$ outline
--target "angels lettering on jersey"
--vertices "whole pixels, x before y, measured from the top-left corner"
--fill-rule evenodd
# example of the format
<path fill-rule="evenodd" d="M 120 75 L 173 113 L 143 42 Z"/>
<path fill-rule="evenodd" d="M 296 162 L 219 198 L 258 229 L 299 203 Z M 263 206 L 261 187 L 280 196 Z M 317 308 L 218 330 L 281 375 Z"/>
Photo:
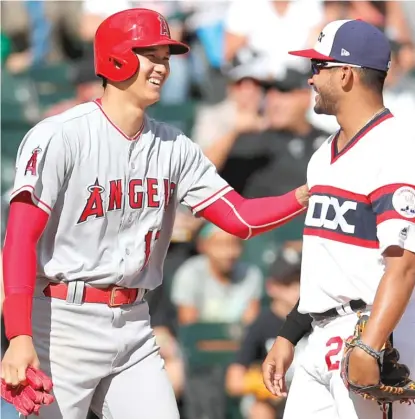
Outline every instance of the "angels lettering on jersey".
<path fill-rule="evenodd" d="M 33 150 L 31 155 L 26 165 L 24 175 L 30 174 L 33 176 L 37 176 L 38 155 L 42 152 L 42 149 L 38 146 Z"/>
<path fill-rule="evenodd" d="M 87 188 L 89 195 L 78 220 L 77 224 L 83 223 L 92 219 L 100 218 L 104 217 L 106 213 L 122 209 L 126 206 L 133 210 L 137 210 L 145 208 L 159 208 L 162 194 L 164 195 L 165 210 L 171 199 L 176 188 L 176 184 L 168 179 L 160 180 L 151 177 L 143 179 L 131 179 L 128 183 L 121 179 L 110 180 L 106 186 L 100 184 L 98 177 L 94 184 L 88 186 Z"/>

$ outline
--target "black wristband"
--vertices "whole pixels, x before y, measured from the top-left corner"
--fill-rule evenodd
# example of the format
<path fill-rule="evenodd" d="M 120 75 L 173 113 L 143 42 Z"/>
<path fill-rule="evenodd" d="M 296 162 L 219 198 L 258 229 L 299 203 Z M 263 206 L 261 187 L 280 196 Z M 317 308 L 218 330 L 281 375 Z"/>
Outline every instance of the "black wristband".
<path fill-rule="evenodd" d="M 298 312 L 299 300 L 292 310 L 287 316 L 286 320 L 283 325 L 278 334 L 278 336 L 282 337 L 288 340 L 295 346 L 304 336 L 312 331 L 312 325 L 313 318 L 308 314 L 302 314 Z"/>

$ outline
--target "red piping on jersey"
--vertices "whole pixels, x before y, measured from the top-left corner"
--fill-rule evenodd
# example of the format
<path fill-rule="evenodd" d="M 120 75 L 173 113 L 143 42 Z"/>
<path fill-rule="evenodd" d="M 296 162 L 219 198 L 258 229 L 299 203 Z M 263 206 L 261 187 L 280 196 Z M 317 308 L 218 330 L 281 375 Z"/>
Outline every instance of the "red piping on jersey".
<path fill-rule="evenodd" d="M 102 112 L 105 117 L 112 126 L 124 137 L 128 140 L 130 141 L 134 141 L 138 139 L 142 132 L 144 127 L 144 120 L 141 127 L 137 133 L 132 137 L 130 137 L 127 135 L 119 128 L 114 124 L 105 112 L 102 106 L 102 102 L 100 98 L 97 99 L 93 101 L 93 102 L 97 104 L 99 108 Z"/>
<path fill-rule="evenodd" d="M 395 183 L 397 184 L 391 184 L 382 186 L 378 188 L 369 194 L 369 198 L 371 202 L 373 202 L 385 195 L 392 194 L 398 189 L 402 187 L 408 187 L 414 189 L 415 189 L 415 185 L 400 183 Z"/>
<path fill-rule="evenodd" d="M 36 201 L 35 204 L 39 203 L 41 204 L 47 209 L 51 212 L 52 210 L 52 208 L 47 204 L 35 195 L 34 190 L 35 190 L 33 186 L 31 185 L 23 185 L 23 186 L 16 190 L 11 193 L 11 198 L 13 198 L 17 196 L 18 194 L 23 192 L 26 191 L 30 193 L 32 197 Z M 30 190 L 30 191 L 28 190 L 29 188 Z"/>
<path fill-rule="evenodd" d="M 367 204 L 370 204 L 369 198 L 366 195 L 354 193 L 346 190 L 330 186 L 315 185 L 310 190 L 310 194 L 322 194 L 326 195 L 339 197 Z"/>
<path fill-rule="evenodd" d="M 317 228 L 312 228 L 306 227 L 304 230 L 304 236 L 315 236 L 334 241 L 339 242 L 366 248 L 377 249 L 379 248 L 379 242 L 377 241 L 358 238 L 353 236 L 349 236 L 339 233 L 332 231 L 328 231 Z"/>
<path fill-rule="evenodd" d="M 195 206 L 191 208 L 193 212 L 198 212 L 198 208 L 205 204 L 206 203 L 211 200 L 215 200 L 213 199 L 222 192 L 227 189 L 233 189 L 228 185 L 227 185 L 208 198 L 202 201 Z"/>
<path fill-rule="evenodd" d="M 305 211 L 306 208 L 299 204 L 295 196 L 295 190 L 281 196 L 250 199 L 246 199 L 239 195 L 236 191 L 232 190 L 199 212 L 198 214 L 227 232 L 246 240 L 259 234 L 273 229 L 286 223 L 301 213 Z"/>
<path fill-rule="evenodd" d="M 18 201 L 12 201 L 8 220 L 5 243 L 3 253 L 3 274 L 5 299 L 3 309 L 6 335 L 8 339 L 21 335 L 32 335 L 31 315 L 33 298 L 36 279 L 37 263 L 36 246 L 46 226 L 49 217 L 46 212 L 32 203 L 29 196 L 20 201 L 23 196 L 19 195 Z"/>
<path fill-rule="evenodd" d="M 393 116 L 389 109 L 385 109 L 385 110 L 363 127 L 349 142 L 340 152 L 337 152 L 337 141 L 340 131 L 336 134 L 332 141 L 331 148 L 331 165 L 358 143 L 364 136 L 374 128 L 386 120 L 392 118 Z"/>
<path fill-rule="evenodd" d="M 394 220 L 399 219 L 397 220 L 412 221 L 409 218 L 401 215 L 394 210 L 389 210 L 391 211 L 387 211 L 381 214 L 376 217 L 376 224 L 378 225 L 385 221 L 391 220 L 393 219 Z"/>

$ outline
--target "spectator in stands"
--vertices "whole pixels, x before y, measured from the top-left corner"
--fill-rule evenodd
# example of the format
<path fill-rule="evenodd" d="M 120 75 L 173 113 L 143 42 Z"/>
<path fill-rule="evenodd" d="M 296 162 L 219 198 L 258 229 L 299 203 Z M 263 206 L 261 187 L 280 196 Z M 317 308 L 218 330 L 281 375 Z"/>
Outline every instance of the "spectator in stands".
<path fill-rule="evenodd" d="M 406 20 L 408 27 L 408 31 L 411 38 L 412 43 L 415 44 L 415 2 L 411 2 L 407 1 L 409 2 L 401 2 L 401 6 L 403 14 Z"/>
<path fill-rule="evenodd" d="M 399 118 L 410 127 L 412 127 L 415 113 L 415 78 L 410 76 L 410 70 L 415 69 L 415 56 L 414 45 L 410 44 L 402 44 L 392 41 L 392 58 L 391 67 L 386 78 L 384 88 L 384 97 L 385 105 L 391 110 L 393 114 Z"/>
<path fill-rule="evenodd" d="M 227 72 L 227 95 L 225 99 L 219 103 L 214 105 L 202 105 L 198 109 L 192 135 L 192 139 L 201 146 L 207 156 L 215 165 L 219 169 L 222 167 L 226 159 L 227 154 L 232 147 L 239 135 L 250 132 L 256 132 L 261 131 L 264 127 L 264 120 L 260 112 L 263 99 L 263 90 L 260 81 L 246 71 L 242 68 L 235 67 Z"/>
<path fill-rule="evenodd" d="M 82 60 L 74 64 L 73 79 L 72 81 L 74 85 L 76 96 L 72 99 L 62 101 L 57 103 L 46 111 L 44 117 L 47 117 L 55 115 L 65 111 L 77 105 L 94 100 L 100 97 L 103 93 L 102 80 L 95 75 L 94 66 L 92 61 L 87 57 Z"/>
<path fill-rule="evenodd" d="M 209 223 L 203 226 L 199 234 L 197 246 L 200 254 L 189 259 L 178 269 L 173 279 L 172 290 L 172 301 L 177 308 L 179 324 L 188 324 L 198 322 L 221 322 L 250 324 L 256 317 L 259 310 L 259 303 L 262 291 L 262 275 L 256 266 L 246 264 L 239 260 L 242 252 L 242 245 L 241 240 L 221 230 L 212 224 Z"/>
<path fill-rule="evenodd" d="M 266 80 L 273 79 L 283 79 L 287 69 L 291 68 L 306 72 L 306 64 L 294 57 L 290 57 L 287 53 L 293 45 L 309 46 L 311 41 L 310 36 L 316 26 L 320 24 L 323 17 L 322 1 L 318 0 L 279 1 L 271 0 L 259 0 L 252 2 L 233 0 L 225 20 L 225 35 L 224 58 L 226 62 L 254 63 L 261 73 L 261 77 Z"/>
<path fill-rule="evenodd" d="M 273 83 L 266 86 L 267 92 L 265 97 L 263 114 L 266 129 L 259 132 L 253 132 L 241 134 L 237 137 L 229 150 L 225 150 L 220 145 L 212 144 L 211 149 L 206 150 L 207 156 L 213 156 L 212 161 L 225 160 L 226 162 L 220 172 L 225 179 L 239 192 L 251 197 L 278 195 L 287 192 L 291 186 L 304 181 L 308 162 L 313 153 L 327 137 L 327 133 L 317 129 L 309 123 L 306 117 L 311 93 L 306 77 L 294 70 L 288 70 L 286 78 L 282 81 Z M 276 182 L 277 179 L 284 179 L 284 182 Z"/>
<path fill-rule="evenodd" d="M 140 7 L 155 10 L 163 15 L 168 20 L 172 38 L 181 40 L 183 36 L 183 23 L 184 15 L 181 13 L 180 2 L 176 1 L 157 1 L 115 0 L 111 1 L 93 0 L 83 0 L 83 15 L 81 21 L 81 34 L 83 41 L 91 44 L 96 30 L 101 22 L 108 16 L 115 13 L 126 9 Z M 163 88 L 161 102 L 167 104 L 179 104 L 184 102 L 188 99 L 190 92 L 190 79 L 188 61 L 188 55 L 184 56 L 172 56 L 170 60 L 171 73 Z"/>
<path fill-rule="evenodd" d="M 234 362 L 228 369 L 226 379 L 226 389 L 231 396 L 242 397 L 241 409 L 247 419 L 253 419 L 257 418 L 268 419 L 282 418 L 284 401 L 273 397 L 264 386 L 261 373 L 261 365 L 273 343 L 280 328 L 286 316 L 297 302 L 299 294 L 301 254 L 301 242 L 290 242 L 285 245 L 279 256 L 271 268 L 266 284 L 267 294 L 271 300 L 269 306 L 264 308 L 258 317 L 248 328 Z M 292 377 L 292 369 L 288 373 L 288 377 Z M 299 348 L 303 345 L 301 341 Z"/>
<path fill-rule="evenodd" d="M 205 103 L 215 104 L 224 99 L 226 81 L 221 71 L 223 63 L 224 31 L 224 19 L 230 4 L 229 0 L 215 0 L 214 2 L 195 0 L 179 0 L 182 9 L 186 16 L 185 25 L 187 39 L 191 46 L 190 60 L 192 80 L 195 94 L 200 96 Z"/>
<path fill-rule="evenodd" d="M 6 62 L 7 70 L 13 73 L 21 73 L 36 65 L 43 65 L 49 63 L 59 62 L 66 59 L 78 58 L 81 53 L 79 43 L 78 26 L 80 10 L 80 2 L 64 1 L 9 1 L 1 3 L 2 15 L 2 29 L 6 35 L 10 37 L 12 45 L 12 53 Z"/>

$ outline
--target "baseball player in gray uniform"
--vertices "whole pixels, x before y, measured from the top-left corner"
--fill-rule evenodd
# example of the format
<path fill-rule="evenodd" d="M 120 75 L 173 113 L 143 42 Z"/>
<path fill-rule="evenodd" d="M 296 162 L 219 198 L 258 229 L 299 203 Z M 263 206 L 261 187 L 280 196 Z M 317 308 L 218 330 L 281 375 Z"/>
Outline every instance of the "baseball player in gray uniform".
<path fill-rule="evenodd" d="M 178 419 L 176 402 L 150 326 L 148 306 L 143 296 L 161 284 L 164 260 L 170 242 L 177 204 L 181 203 L 189 207 L 195 216 L 203 217 L 228 232 L 246 239 L 279 226 L 304 211 L 308 200 L 308 189 L 304 185 L 282 196 L 246 199 L 239 195 L 219 175 L 197 145 L 177 129 L 147 117 L 144 110 L 159 100 L 162 86 L 169 76 L 169 55 L 188 53 L 189 46 L 171 39 L 168 25 L 163 16 L 148 9 L 130 9 L 108 17 L 97 29 L 94 46 L 96 74 L 102 78 L 105 89 L 101 99 L 77 106 L 61 114 L 43 120 L 27 133 L 18 150 L 16 179 L 12 195 L 4 250 L 5 326 L 10 345 L 2 361 L 2 396 L 12 401 L 23 415 L 39 414 L 42 419 L 85 419 L 90 407 L 100 417 L 111 419 Z M 45 402 L 38 386 L 32 392 L 33 376 L 27 375 L 30 369 L 43 372 L 52 378 L 54 402 Z"/>

